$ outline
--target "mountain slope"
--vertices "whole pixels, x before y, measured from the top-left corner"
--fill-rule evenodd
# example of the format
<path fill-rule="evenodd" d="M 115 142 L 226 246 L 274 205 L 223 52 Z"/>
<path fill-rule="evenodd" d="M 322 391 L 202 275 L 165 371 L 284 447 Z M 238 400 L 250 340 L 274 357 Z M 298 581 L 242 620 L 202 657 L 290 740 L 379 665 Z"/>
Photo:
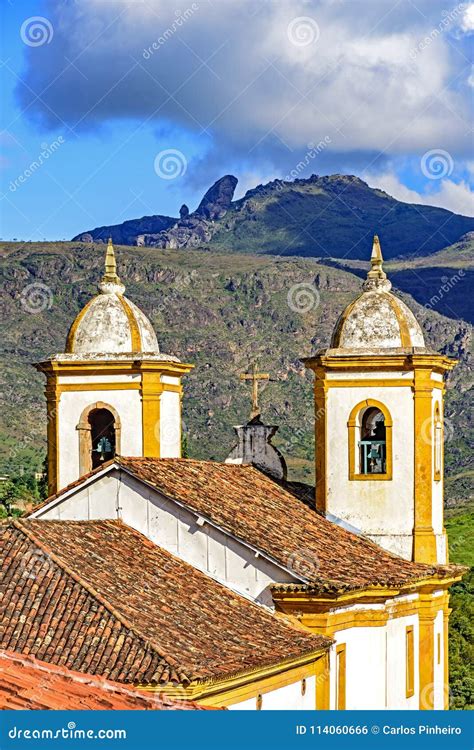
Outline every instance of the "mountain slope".
<path fill-rule="evenodd" d="M 221 252 L 242 252 L 309 257 L 325 257 L 366 259 L 374 232 L 380 234 L 385 258 L 390 259 L 398 256 L 429 255 L 457 242 L 461 236 L 474 229 L 474 218 L 464 217 L 440 208 L 403 203 L 380 190 L 371 188 L 358 177 L 345 175 L 317 176 L 288 182 L 277 180 L 250 190 L 241 200 L 232 201 L 237 181 L 235 177 L 226 175 L 215 183 L 207 192 L 196 211 L 181 216 L 172 220 L 168 217 L 147 217 L 136 221 L 140 229 L 133 234 L 128 227 L 104 227 L 79 235 L 74 239 L 105 239 L 109 233 L 116 242 L 177 249 L 201 247 Z M 169 223 L 162 227 L 163 218 Z"/>
<path fill-rule="evenodd" d="M 273 379 L 261 393 L 264 420 L 279 425 L 278 444 L 289 460 L 295 478 L 311 477 L 313 462 L 313 404 L 311 378 L 299 359 L 327 345 L 338 315 L 360 290 L 360 278 L 347 271 L 328 267 L 310 259 L 241 255 L 119 247 L 117 254 L 120 275 L 127 287 L 127 295 L 147 313 L 156 329 L 161 349 L 196 365 L 194 371 L 185 379 L 184 422 L 191 456 L 224 459 L 235 441 L 232 426 L 245 420 L 250 409 L 249 391 L 238 379 L 254 359 Z M 43 378 L 29 364 L 63 349 L 69 324 L 95 291 L 103 268 L 104 247 L 75 243 L 34 243 L 22 246 L 3 242 L 2 274 L 5 293 L 0 303 L 3 323 L 1 332 L 4 354 L 2 415 L 0 425 L 2 441 L 0 472 L 18 472 L 22 467 L 40 466 L 45 444 L 46 421 Z M 472 471 L 469 449 L 470 416 L 468 392 L 472 377 L 470 326 L 422 308 L 406 295 L 402 295 L 422 323 L 429 345 L 461 359 L 450 380 L 448 395 L 447 465 L 451 475 Z M 466 483 L 453 482 L 451 498 L 466 495 Z M 310 285 L 309 299 L 298 301 L 297 284 Z M 32 284 L 42 285 L 44 305 L 34 298 Z"/>

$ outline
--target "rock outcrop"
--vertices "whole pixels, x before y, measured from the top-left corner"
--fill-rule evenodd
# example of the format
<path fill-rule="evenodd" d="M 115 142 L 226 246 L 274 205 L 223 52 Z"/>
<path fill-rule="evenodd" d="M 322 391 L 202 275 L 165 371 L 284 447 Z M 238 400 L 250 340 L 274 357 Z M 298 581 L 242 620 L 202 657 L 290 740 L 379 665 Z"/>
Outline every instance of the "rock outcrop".
<path fill-rule="evenodd" d="M 110 227 L 102 227 L 79 234 L 75 239 L 105 241 L 109 235 L 116 244 L 145 245 L 171 249 L 203 247 L 220 252 L 230 252 L 344 259 L 349 260 L 366 260 L 374 233 L 380 234 L 386 260 L 414 255 L 427 256 L 460 241 L 470 246 L 470 235 L 474 230 L 474 217 L 462 216 L 437 207 L 404 203 L 377 189 L 372 188 L 357 176 L 336 174 L 327 176 L 314 175 L 289 181 L 277 179 L 249 190 L 241 199 L 233 200 L 238 178 L 227 174 L 212 185 L 193 212 L 184 204 L 179 211 L 179 217 L 151 216 Z"/>

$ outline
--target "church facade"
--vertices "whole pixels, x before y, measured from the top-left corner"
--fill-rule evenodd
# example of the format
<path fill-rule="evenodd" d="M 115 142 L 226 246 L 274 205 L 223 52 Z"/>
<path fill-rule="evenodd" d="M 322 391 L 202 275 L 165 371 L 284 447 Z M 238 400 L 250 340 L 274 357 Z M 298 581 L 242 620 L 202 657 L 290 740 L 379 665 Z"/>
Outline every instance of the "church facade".
<path fill-rule="evenodd" d="M 137 688 L 207 705 L 233 708 L 400 709 L 439 709 L 448 707 L 448 648 L 449 586 L 461 577 L 464 569 L 449 564 L 443 518 L 443 412 L 444 376 L 456 363 L 426 348 L 421 329 L 409 308 L 393 294 L 383 269 L 379 240 L 375 237 L 370 270 L 361 295 L 341 314 L 329 348 L 305 361 L 315 374 L 316 491 L 314 505 L 301 501 L 284 482 L 287 467 L 269 443 L 276 428 L 264 426 L 254 404 L 251 421 L 237 431 L 239 443 L 227 463 L 180 459 L 182 378 L 192 367 L 160 352 L 152 326 L 140 310 L 124 297 L 124 288 L 117 275 L 113 246 L 107 248 L 106 271 L 97 295 L 75 319 L 67 339 L 66 352 L 37 365 L 47 376 L 49 498 L 10 534 L 33 541 L 49 557 L 118 616 L 125 604 L 113 599 L 115 583 L 103 572 L 128 550 L 121 573 L 128 604 L 122 619 L 141 640 L 175 666 L 153 679 L 131 666 L 126 678 Z M 151 624 L 163 617 L 159 601 L 166 601 L 170 629 L 199 601 L 194 623 L 189 618 L 172 643 L 162 644 Z M 225 675 L 208 643 L 202 612 L 206 612 L 209 632 L 221 633 L 220 654 L 230 654 Z M 93 665 L 103 677 L 118 679 L 104 661 Z M 151 572 L 142 591 L 140 571 L 161 571 L 155 581 Z M 98 549 L 94 565 L 86 551 Z M 237 627 L 226 642 L 222 632 Z M 196 580 L 190 592 L 182 582 Z M 232 618 L 229 602 L 241 618 Z M 156 587 L 155 600 L 146 593 Z M 69 563 L 62 549 L 70 549 Z M 54 664 L 54 648 L 47 651 Z M 80 662 L 86 672 L 92 665 Z"/>

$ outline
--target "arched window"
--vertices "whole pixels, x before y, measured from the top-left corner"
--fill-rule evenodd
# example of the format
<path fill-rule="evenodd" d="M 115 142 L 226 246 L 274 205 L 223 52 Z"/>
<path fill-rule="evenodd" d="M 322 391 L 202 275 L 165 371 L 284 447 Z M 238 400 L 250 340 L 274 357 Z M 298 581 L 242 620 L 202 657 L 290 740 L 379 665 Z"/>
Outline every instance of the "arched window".
<path fill-rule="evenodd" d="M 392 421 L 387 408 L 378 401 L 368 399 L 355 406 L 352 410 L 348 421 L 349 437 L 349 479 L 354 480 L 386 480 L 392 478 Z"/>
<path fill-rule="evenodd" d="M 118 414 L 112 406 L 103 402 L 97 402 L 85 408 L 76 429 L 79 431 L 79 459 L 81 476 L 98 467 L 120 453 L 121 424 Z"/>
<path fill-rule="evenodd" d="M 384 415 L 378 407 L 368 407 L 362 414 L 360 428 L 360 440 L 358 441 L 359 451 L 359 474 L 386 474 L 386 436 L 385 419 Z"/>
<path fill-rule="evenodd" d="M 442 423 L 439 403 L 436 402 L 434 411 L 433 428 L 433 444 L 434 476 L 434 481 L 440 481 L 442 474 L 443 448 L 443 427 Z"/>
<path fill-rule="evenodd" d="M 91 411 L 88 416 L 88 421 L 91 428 L 91 438 L 92 468 L 96 468 L 106 461 L 110 460 L 115 454 L 115 447 L 116 443 L 115 434 L 115 420 L 113 415 L 107 408 L 96 408 Z"/>

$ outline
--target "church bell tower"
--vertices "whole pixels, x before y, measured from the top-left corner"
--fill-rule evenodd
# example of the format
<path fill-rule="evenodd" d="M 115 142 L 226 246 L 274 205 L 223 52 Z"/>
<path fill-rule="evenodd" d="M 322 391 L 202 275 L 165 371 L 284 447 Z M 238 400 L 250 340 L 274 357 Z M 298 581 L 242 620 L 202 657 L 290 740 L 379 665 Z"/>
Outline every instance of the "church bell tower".
<path fill-rule="evenodd" d="M 379 239 L 375 235 L 371 258 L 371 267 L 361 293 L 344 311 L 337 322 L 329 348 L 306 360 L 304 364 L 315 373 L 316 506 L 323 513 L 355 528 L 381 546 L 407 559 L 427 563 L 446 563 L 448 554 L 443 519 L 443 400 L 445 389 L 444 378 L 457 362 L 426 348 L 421 328 L 411 310 L 391 292 L 391 284 L 383 270 L 383 260 Z"/>
<path fill-rule="evenodd" d="M 106 251 L 104 276 L 98 286 L 99 291 L 78 314 L 68 333 L 65 353 L 58 354 L 34 366 L 46 375 L 48 465 L 48 485 L 50 495 L 117 455 L 152 457 L 179 457 L 181 453 L 181 377 L 192 369 L 192 365 L 183 364 L 175 357 L 160 353 L 155 331 L 144 313 L 124 295 L 125 288 L 117 274 L 114 249 L 110 239 Z"/>

